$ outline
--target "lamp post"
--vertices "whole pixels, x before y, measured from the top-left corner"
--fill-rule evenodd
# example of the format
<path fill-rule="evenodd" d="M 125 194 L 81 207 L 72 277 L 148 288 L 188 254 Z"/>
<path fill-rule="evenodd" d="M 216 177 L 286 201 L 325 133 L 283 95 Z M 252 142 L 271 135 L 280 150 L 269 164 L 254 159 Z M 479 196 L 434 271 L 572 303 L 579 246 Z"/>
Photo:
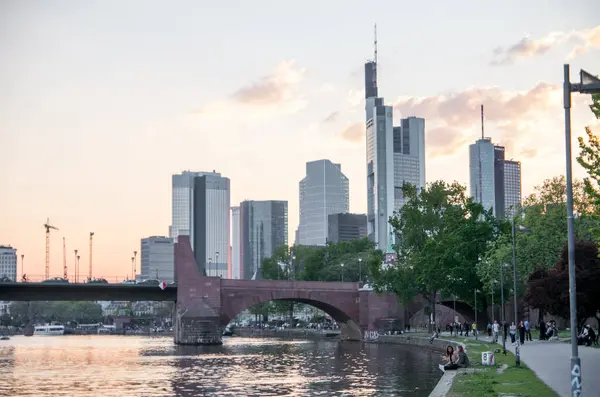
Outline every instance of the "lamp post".
<path fill-rule="evenodd" d="M 133 280 L 135 281 L 137 269 L 137 251 L 134 251 L 133 254 L 134 254 L 133 265 Z"/>
<path fill-rule="evenodd" d="M 342 263 L 340 264 L 341 270 L 341 280 L 343 283 L 344 279 L 344 264 Z"/>
<path fill-rule="evenodd" d="M 503 350 L 503 354 L 506 355 L 506 344 L 505 323 L 505 319 L 504 296 L 504 287 L 503 268 L 508 265 L 504 263 L 500 265 L 500 272 L 501 282 L 500 280 L 501 288 L 501 312 L 502 310 L 501 316 L 502 332 L 502 336 L 503 344 L 502 342 Z"/>
<path fill-rule="evenodd" d="M 492 316 L 492 320 L 493 322 L 495 318 L 495 314 L 494 295 L 495 295 L 494 292 L 495 292 L 494 289 L 497 282 L 497 280 L 492 280 Z"/>
<path fill-rule="evenodd" d="M 513 214 L 512 219 L 512 239 L 513 279 L 513 283 L 514 317 L 515 324 L 518 324 L 518 316 L 517 293 L 517 274 L 516 265 L 517 261 L 516 252 L 516 238 L 517 228 L 515 220 L 516 216 L 517 215 Z M 518 367 L 520 364 L 520 347 L 518 341 L 515 348 L 515 363 Z M 531 232 L 531 229 L 519 226 L 519 232 Z"/>
<path fill-rule="evenodd" d="M 25 275 L 24 268 L 24 254 L 22 254 L 21 257 L 22 277 L 23 280 Z"/>
<path fill-rule="evenodd" d="M 219 276 L 218 275 L 218 269 L 219 251 L 215 252 L 215 277 Z"/>
<path fill-rule="evenodd" d="M 74 251 L 74 256 L 75 264 L 74 262 L 75 272 L 75 283 L 79 282 L 78 281 L 79 272 L 78 265 L 78 260 L 77 262 L 78 255 L 78 251 L 76 248 Z"/>
<path fill-rule="evenodd" d="M 134 260 L 135 260 L 133 256 L 131 258 L 131 264 L 132 276 L 132 280 L 135 280 L 134 262 Z"/>
<path fill-rule="evenodd" d="M 564 82 L 563 86 L 565 121 L 565 140 L 566 174 L 567 214 L 568 236 L 568 254 L 569 276 L 570 308 L 571 348 L 571 390 L 573 396 L 582 396 L 581 375 L 581 363 L 578 354 L 577 336 L 576 299 L 575 256 L 575 239 L 574 230 L 573 207 L 572 168 L 571 137 L 571 93 L 576 92 L 588 94 L 600 94 L 600 79 L 583 70 L 580 70 L 580 83 L 576 84 L 571 84 L 570 79 L 570 65 L 564 64 Z"/>
<path fill-rule="evenodd" d="M 206 272 L 207 277 L 208 276 L 210 276 L 210 271 L 212 259 L 210 256 L 208 259 L 208 267 L 207 265 L 205 270 Z"/>
<path fill-rule="evenodd" d="M 478 289 L 475 289 L 474 294 L 474 304 L 475 326 L 473 330 L 476 341 L 478 339 L 477 324 L 477 295 Z"/>
<path fill-rule="evenodd" d="M 359 266 L 359 286 L 363 285 L 362 284 L 362 258 L 358 258 Z"/>

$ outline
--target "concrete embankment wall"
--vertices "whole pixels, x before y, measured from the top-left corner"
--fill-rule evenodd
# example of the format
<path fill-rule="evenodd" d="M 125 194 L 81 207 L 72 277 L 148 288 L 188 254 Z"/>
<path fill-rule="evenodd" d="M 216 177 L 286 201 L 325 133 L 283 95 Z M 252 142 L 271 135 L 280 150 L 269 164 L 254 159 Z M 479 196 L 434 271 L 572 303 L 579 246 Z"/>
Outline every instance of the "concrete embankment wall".
<path fill-rule="evenodd" d="M 291 330 L 266 330 L 247 328 L 237 328 L 233 331 L 235 336 L 245 337 L 266 338 L 276 338 L 299 339 L 324 339 L 339 340 L 339 332 L 335 331 L 324 332 L 320 331 L 312 330 L 295 329 Z"/>

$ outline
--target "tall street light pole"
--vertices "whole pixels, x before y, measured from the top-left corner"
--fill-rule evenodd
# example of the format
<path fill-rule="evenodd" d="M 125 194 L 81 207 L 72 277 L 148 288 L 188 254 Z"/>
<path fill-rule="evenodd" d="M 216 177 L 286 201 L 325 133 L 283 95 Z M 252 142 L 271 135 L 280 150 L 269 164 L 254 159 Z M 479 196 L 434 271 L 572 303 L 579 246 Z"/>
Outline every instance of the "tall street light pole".
<path fill-rule="evenodd" d="M 218 275 L 219 256 L 219 251 L 215 252 L 215 277 L 219 276 Z M 260 264 L 259 265 L 260 267 Z"/>
<path fill-rule="evenodd" d="M 475 326 L 473 330 L 473 332 L 476 334 L 474 335 L 476 340 L 478 339 L 477 324 L 477 294 L 478 290 L 476 289 L 475 288 L 474 295 L 474 308 L 475 322 Z"/>
<path fill-rule="evenodd" d="M 363 285 L 362 284 L 362 258 L 360 258 L 358 259 L 359 265 L 359 286 Z"/>
<path fill-rule="evenodd" d="M 516 266 L 517 262 L 516 251 L 516 238 L 517 228 L 515 219 L 517 214 L 513 214 L 512 219 L 512 245 L 513 267 L 513 286 L 514 308 L 514 318 L 515 324 L 518 324 L 518 316 L 517 293 L 517 273 Z M 520 346 L 518 340 L 515 349 L 515 360 L 516 366 L 520 366 Z M 519 232 L 531 232 L 531 229 L 519 226 Z"/>
<path fill-rule="evenodd" d="M 501 291 L 501 312 L 502 310 L 501 317 L 502 336 L 503 342 L 502 344 L 503 348 L 503 354 L 506 355 L 506 344 L 505 323 L 505 319 L 504 296 L 504 287 L 503 268 L 507 265 L 503 263 L 500 265 Z"/>
<path fill-rule="evenodd" d="M 575 238 L 574 229 L 573 206 L 572 167 L 571 138 L 571 93 L 576 92 L 588 94 L 600 94 L 600 79 L 583 70 L 580 70 L 580 84 L 571 84 L 570 79 L 570 65 L 564 64 L 564 81 L 563 88 L 565 119 L 565 141 L 566 175 L 567 214 L 568 236 L 568 254 L 569 276 L 571 345 L 571 388 L 573 396 L 582 396 L 581 373 L 581 363 L 578 354 L 577 336 L 576 297 L 575 250 Z"/>
<path fill-rule="evenodd" d="M 340 264 L 341 268 L 341 280 L 343 283 L 344 279 L 344 264 L 342 263 Z"/>

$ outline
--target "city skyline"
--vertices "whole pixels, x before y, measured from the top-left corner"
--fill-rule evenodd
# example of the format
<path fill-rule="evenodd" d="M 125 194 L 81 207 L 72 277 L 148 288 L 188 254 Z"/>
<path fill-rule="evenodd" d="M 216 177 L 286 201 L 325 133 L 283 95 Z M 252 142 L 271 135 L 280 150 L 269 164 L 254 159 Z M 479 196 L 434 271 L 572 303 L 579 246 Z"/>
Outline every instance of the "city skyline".
<path fill-rule="evenodd" d="M 281 6 L 239 5 L 239 16 L 218 5 L 204 8 L 188 3 L 186 13 L 147 2 L 143 18 L 138 15 L 139 8 L 90 2 L 78 7 L 48 7 L 40 3 L 5 2 L 0 6 L 1 50 L 11 61 L 0 65 L 0 119 L 0 139 L 10 149 L 0 157 L 0 181 L 6 193 L 0 196 L 0 244 L 15 247 L 25 258 L 25 272 L 31 275 L 44 274 L 44 247 L 43 224 L 47 217 L 60 231 L 51 231 L 51 275 L 62 275 L 62 236 L 66 237 L 67 252 L 80 251 L 82 268 L 88 263 L 88 233 L 94 230 L 94 275 L 127 276 L 133 250 L 138 250 L 141 236 L 168 235 L 171 215 L 169 176 L 184 170 L 216 170 L 232 180 L 231 203 L 252 200 L 288 199 L 290 237 L 298 224 L 297 181 L 303 177 L 305 162 L 327 157 L 342 165 L 351 183 L 349 212 L 366 214 L 365 169 L 363 65 L 372 52 L 372 22 L 378 22 L 381 96 L 394 108 L 394 121 L 411 116 L 426 118 L 427 180 L 456 180 L 468 186 L 468 145 L 479 136 L 479 104 L 486 105 L 486 133 L 523 164 L 522 191 L 524 197 L 546 178 L 564 173 L 561 89 L 562 63 L 571 62 L 574 81 L 579 68 L 600 73 L 600 28 L 594 19 L 596 2 L 584 0 L 568 5 L 533 2 L 526 6 L 512 1 L 477 11 L 469 2 L 429 7 L 390 2 L 384 11 L 366 10 L 357 4 L 333 3 L 320 6 L 320 15 L 291 14 L 312 30 L 289 28 L 290 20 Z M 574 155 L 577 151 L 575 137 L 584 135 L 583 125 L 589 125 L 598 134 L 598 123 L 588 110 L 589 96 L 573 95 Z M 217 48 L 211 42 L 217 21 L 232 23 L 220 33 Z M 167 31 L 175 14 L 182 16 L 175 29 Z M 545 8 L 548 17 L 539 21 L 538 8 Z M 575 177 L 584 177 L 581 167 L 574 165 Z M 422 23 L 423 19 L 437 26 L 434 32 Z M 491 12 L 497 17 L 491 21 L 480 17 Z M 131 31 L 130 20 L 136 20 L 137 28 Z M 396 19 L 410 14 L 401 25 Z M 589 10 L 576 15 L 572 9 Z"/>

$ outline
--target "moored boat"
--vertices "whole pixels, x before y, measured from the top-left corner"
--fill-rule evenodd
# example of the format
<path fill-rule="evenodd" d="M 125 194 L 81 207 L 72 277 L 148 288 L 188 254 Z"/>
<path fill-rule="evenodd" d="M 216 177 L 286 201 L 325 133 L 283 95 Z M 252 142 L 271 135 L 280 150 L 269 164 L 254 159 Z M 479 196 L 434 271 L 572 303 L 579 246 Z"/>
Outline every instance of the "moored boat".
<path fill-rule="evenodd" d="M 62 325 L 50 325 L 46 324 L 48 325 L 35 326 L 34 330 L 33 335 L 44 336 L 53 336 L 64 335 L 65 331 L 65 327 Z"/>

